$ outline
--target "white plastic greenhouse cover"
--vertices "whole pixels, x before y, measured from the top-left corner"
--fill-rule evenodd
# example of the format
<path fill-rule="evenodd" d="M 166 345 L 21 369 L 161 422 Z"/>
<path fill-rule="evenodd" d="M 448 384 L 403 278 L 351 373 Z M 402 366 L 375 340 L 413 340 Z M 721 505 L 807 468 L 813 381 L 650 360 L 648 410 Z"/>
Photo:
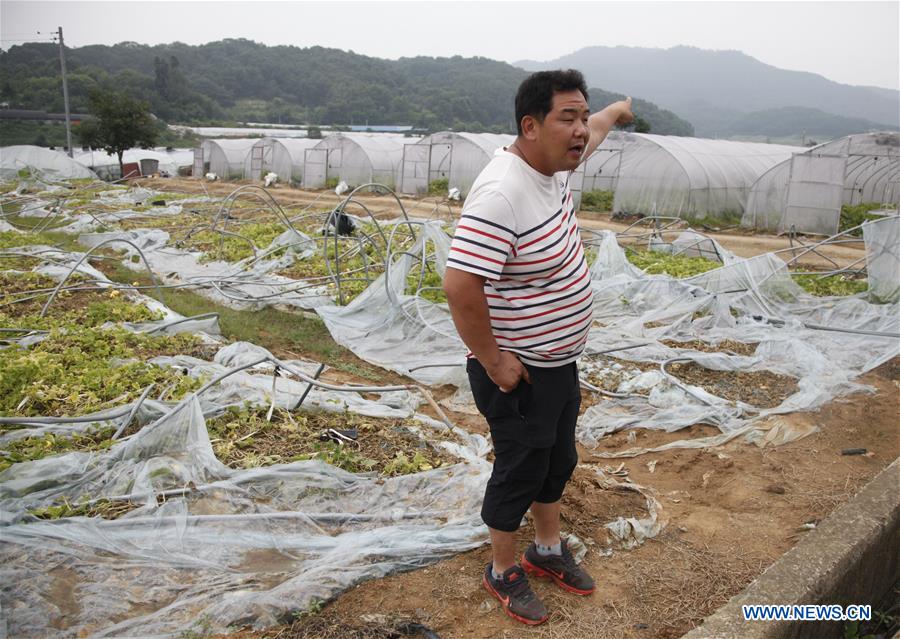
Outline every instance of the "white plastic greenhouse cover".
<path fill-rule="evenodd" d="M 145 158 L 159 161 L 159 171 L 171 176 L 177 176 L 179 167 L 191 166 L 192 160 L 192 151 L 188 149 L 169 152 L 164 150 L 134 149 L 128 149 L 123 154 L 123 163 L 138 163 Z M 75 152 L 75 160 L 81 164 L 93 170 L 102 177 L 119 176 L 119 164 L 116 156 L 102 151 L 80 150 Z"/>
<path fill-rule="evenodd" d="M 405 150 L 403 168 L 403 181 L 400 187 L 401 192 L 413 194 L 426 192 L 430 183 L 437 179 L 449 179 L 449 188 L 458 188 L 463 196 L 467 194 L 478 175 L 491 159 L 496 149 L 511 144 L 515 139 L 514 135 L 487 133 L 474 133 L 443 131 L 429 135 L 412 145 L 408 144 Z"/>
<path fill-rule="evenodd" d="M 835 234 L 839 228 L 840 209 L 842 204 L 854 205 L 864 202 L 875 202 L 900 204 L 900 134 L 892 132 L 853 135 L 831 141 L 803 151 L 800 155 L 774 166 L 755 182 L 749 193 L 747 207 L 741 222 L 742 226 L 764 230 L 782 232 L 793 228 L 798 232 L 827 235 Z"/>
<path fill-rule="evenodd" d="M 394 188 L 398 181 L 404 143 L 416 142 L 419 138 L 407 138 L 401 135 L 357 133 L 338 133 L 324 138 L 306 153 L 307 162 L 314 156 L 324 154 L 325 170 L 305 177 L 304 186 L 311 188 L 321 188 L 327 179 L 334 178 L 344 181 L 352 188 L 370 182 L 376 182 Z"/>
<path fill-rule="evenodd" d="M 254 144 L 245 160 L 244 176 L 254 179 L 270 171 L 276 173 L 282 183 L 300 183 L 302 179 L 305 159 L 305 151 L 316 146 L 322 140 L 305 138 L 280 138 L 269 137 L 261 139 Z"/>
<path fill-rule="evenodd" d="M 711 217 L 742 213 L 750 186 L 768 169 L 806 149 L 792 146 L 635 133 L 613 132 L 600 148 L 621 145 L 620 159 L 615 189 L 614 212 L 638 213 L 673 216 Z"/>
<path fill-rule="evenodd" d="M 623 136 L 613 131 L 586 161 L 584 165 L 583 191 L 615 191 L 618 179 L 622 148 L 625 142 Z"/>
<path fill-rule="evenodd" d="M 208 172 L 215 173 L 218 177 L 226 179 L 231 178 L 243 178 L 245 161 L 250 152 L 251 147 L 258 142 L 259 138 L 244 138 L 240 139 L 211 139 L 205 140 L 194 151 L 195 176 L 199 164 L 198 160 L 202 160 L 203 166 L 203 172 L 200 176 Z"/>
<path fill-rule="evenodd" d="M 62 152 L 31 145 L 17 145 L 0 148 L 0 176 L 4 179 L 15 178 L 20 170 L 24 169 L 33 168 L 52 177 L 65 178 L 97 178 L 96 174 L 81 164 L 70 158 Z"/>

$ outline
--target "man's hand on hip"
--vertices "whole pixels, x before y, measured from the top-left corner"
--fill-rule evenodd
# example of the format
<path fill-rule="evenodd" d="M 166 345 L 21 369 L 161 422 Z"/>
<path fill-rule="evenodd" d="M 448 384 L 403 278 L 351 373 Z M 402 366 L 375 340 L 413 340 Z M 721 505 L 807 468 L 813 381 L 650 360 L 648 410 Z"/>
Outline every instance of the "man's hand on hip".
<path fill-rule="evenodd" d="M 523 378 L 528 383 L 530 383 L 530 377 L 527 369 L 514 353 L 506 351 L 500 351 L 500 355 L 495 362 L 482 362 L 488 375 L 491 379 L 499 388 L 503 393 L 508 393 L 515 389 Z"/>

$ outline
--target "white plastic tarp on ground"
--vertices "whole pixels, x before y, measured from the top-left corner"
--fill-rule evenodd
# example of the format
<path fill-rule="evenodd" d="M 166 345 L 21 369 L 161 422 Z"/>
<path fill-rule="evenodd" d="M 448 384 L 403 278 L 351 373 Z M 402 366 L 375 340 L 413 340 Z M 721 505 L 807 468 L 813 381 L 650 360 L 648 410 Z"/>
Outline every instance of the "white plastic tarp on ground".
<path fill-rule="evenodd" d="M 443 275 L 451 240 L 438 221 L 422 225 L 416 245 L 400 256 L 385 275 L 380 276 L 360 295 L 345 307 L 321 307 L 317 309 L 335 341 L 348 348 L 363 359 L 428 384 L 452 383 L 467 386 L 464 369 L 466 348 L 457 335 L 446 304 L 436 304 L 419 296 L 403 294 L 408 274 L 421 263 L 417 256 L 421 255 L 425 242 L 429 242 L 435 255 L 434 266 Z"/>
<path fill-rule="evenodd" d="M 97 175 L 81 164 L 70 158 L 63 152 L 46 149 L 41 147 L 26 145 L 0 147 L 0 179 L 6 180 L 17 179 L 20 171 L 33 169 L 51 179 L 81 179 L 86 178 L 97 179 Z"/>
<path fill-rule="evenodd" d="M 783 262 L 771 254 L 740 260 L 686 280 L 645 274 L 628 263 L 612 232 L 607 234 L 592 269 L 598 325 L 590 332 L 587 355 L 581 364 L 583 374 L 593 370 L 592 354 L 630 345 L 646 344 L 637 348 L 610 353 L 621 360 L 658 364 L 677 357 L 717 371 L 769 371 L 798 378 L 798 390 L 774 408 L 761 408 L 721 398 L 662 374 L 644 390 L 650 393 L 606 400 L 589 408 L 579 421 L 578 436 L 586 444 L 595 445 L 604 434 L 627 428 L 653 428 L 672 431 L 697 423 L 714 424 L 725 433 L 740 430 L 770 415 L 815 409 L 833 398 L 867 389 L 852 380 L 900 353 L 900 307 L 896 304 L 872 304 L 863 296 L 816 298 L 806 293 L 792 281 Z M 759 345 L 751 356 L 701 352 L 664 345 L 661 340 L 700 340 L 713 344 L 727 340 Z M 880 332 L 887 335 L 864 335 L 812 327 Z"/>
<path fill-rule="evenodd" d="M 315 460 L 247 470 L 233 470 L 221 464 L 213 454 L 199 400 L 185 401 L 181 410 L 100 454 L 74 453 L 30 463 L 17 464 L 0 475 L 0 494 L 5 512 L 48 505 L 64 494 L 70 499 L 127 496 L 145 505 L 116 520 L 76 517 L 53 521 L 29 521 L 26 515 L 3 527 L 0 578 L 8 632 L 14 637 L 91 636 L 175 637 L 192 628 L 206 625 L 222 633 L 231 625 L 251 624 L 260 627 L 292 620 L 292 615 L 360 581 L 427 564 L 483 543 L 485 535 L 477 508 L 490 466 L 477 458 L 465 464 L 394 478 L 351 474 Z M 45 594 L 62 588 L 71 593 L 71 608 Z M 174 490 L 161 505 L 155 495 Z M 66 629 L 53 628 L 64 621 Z"/>
<path fill-rule="evenodd" d="M 14 637 L 179 637 L 188 632 L 225 631 L 235 625 L 268 626 L 292 621 L 295 615 L 361 581 L 425 565 L 482 544 L 487 536 L 477 508 L 490 470 L 486 440 L 414 412 L 422 398 L 404 389 L 381 393 L 375 401 L 355 393 L 309 387 L 296 373 L 312 374 L 315 362 L 282 361 L 273 388 L 274 359 L 265 348 L 237 342 L 219 350 L 212 363 L 187 356 L 153 358 L 152 364 L 181 367 L 186 374 L 208 380 L 232 373 L 200 395 L 192 394 L 176 404 L 147 400 L 134 415 L 143 428 L 104 451 L 67 453 L 12 465 L 0 474 L 0 592 L 5 630 Z M 205 422 L 228 406 L 273 405 L 292 411 L 324 410 L 406 420 L 403 427 L 459 461 L 453 465 L 397 477 L 349 473 L 319 461 L 304 461 L 240 470 L 224 466 L 215 456 Z M 29 512 L 56 505 L 63 499 L 73 505 L 95 500 L 128 501 L 138 506 L 118 519 L 75 517 L 41 521 Z M 0 436 L 0 442 L 52 432 L 66 435 L 102 424 L 121 424 L 121 406 L 118 419 L 108 410 L 78 424 L 36 424 Z M 60 252 L 49 274 L 61 279 L 79 256 Z M 136 331 L 164 327 L 181 317 L 166 309 L 166 319 L 129 327 Z M 85 265 L 84 274 L 103 280 L 103 276 Z M 244 371 L 237 369 L 262 359 L 268 360 Z M 65 602 L 53 593 L 67 592 Z"/>

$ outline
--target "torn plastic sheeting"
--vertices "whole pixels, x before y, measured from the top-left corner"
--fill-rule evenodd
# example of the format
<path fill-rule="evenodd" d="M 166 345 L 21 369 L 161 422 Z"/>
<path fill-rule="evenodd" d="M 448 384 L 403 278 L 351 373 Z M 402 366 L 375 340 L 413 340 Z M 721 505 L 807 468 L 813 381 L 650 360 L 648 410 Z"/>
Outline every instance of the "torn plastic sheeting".
<path fill-rule="evenodd" d="M 44 245 L 30 245 L 5 250 L 6 254 L 13 255 L 31 256 L 45 261 L 33 269 L 33 272 L 50 277 L 58 282 L 67 274 L 83 255 L 82 253 L 72 253 Z M 105 275 L 84 261 L 78 267 L 76 271 L 90 279 L 101 281 L 108 281 Z"/>
<path fill-rule="evenodd" d="M 235 623 L 274 624 L 317 599 L 327 599 L 357 581 L 420 565 L 481 544 L 486 536 L 476 510 L 490 469 L 484 459 L 418 474 L 392 478 L 354 475 L 316 461 L 239 471 L 221 465 L 212 452 L 199 404 L 195 399 L 168 419 L 101 454 L 89 455 L 71 453 L 56 458 L 54 466 L 40 464 L 45 485 L 17 500 L 5 500 L 2 507 L 46 504 L 65 494 L 76 504 L 80 493 L 95 498 L 146 494 L 145 506 L 114 521 L 77 517 L 63 521 L 20 523 L 3 527 L 5 543 L 1 549 L 4 601 L 10 601 L 9 626 L 14 636 L 47 636 L 60 612 L 36 589 L 17 588 L 15 584 L 48 583 L 49 568 L 63 558 L 74 573 L 73 590 L 79 593 L 80 611 L 69 618 L 69 631 L 91 630 L 96 637 L 129 634 L 174 636 L 204 616 L 220 631 Z M 152 496 L 168 488 L 208 485 L 200 496 L 173 497 L 159 507 Z M 28 464 L 15 464 L 0 477 L 4 491 L 26 479 Z M 104 621 L 125 616 L 126 621 L 98 628 Z M 23 546 L 42 552 L 20 552 Z"/>
<path fill-rule="evenodd" d="M 689 257 L 702 257 L 708 259 L 717 259 L 725 265 L 733 263 L 741 259 L 724 247 L 715 239 L 690 230 L 686 230 L 678 235 L 676 239 L 672 241 L 672 253 Z"/>
<path fill-rule="evenodd" d="M 661 430 L 673 432 L 698 423 L 704 423 L 714 425 L 724 430 L 730 430 L 743 424 L 738 409 L 725 406 L 711 406 L 703 404 L 687 396 L 682 404 L 660 409 L 653 405 L 644 397 L 631 397 L 611 400 L 589 407 L 579 419 L 576 432 L 580 442 L 594 448 L 605 435 L 633 427 Z"/>
<path fill-rule="evenodd" d="M 151 211 L 137 211 L 129 209 L 107 212 L 85 213 L 66 216 L 72 219 L 71 223 L 53 230 L 70 234 L 90 233 L 98 229 L 109 228 L 109 224 L 125 219 L 170 216 L 179 215 L 182 211 L 181 205 L 174 204 L 164 207 L 156 207 Z"/>
<path fill-rule="evenodd" d="M 595 457 L 614 459 L 634 457 L 649 453 L 656 453 L 676 449 L 700 449 L 711 448 L 722 445 L 740 436 L 745 435 L 753 431 L 754 427 L 753 423 L 745 423 L 744 425 L 731 431 L 712 436 L 683 440 L 679 440 L 655 447 L 648 448 L 638 447 L 616 452 L 600 451 L 591 454 Z"/>
<path fill-rule="evenodd" d="M 308 383 L 279 375 L 275 380 L 275 406 L 287 410 L 294 410 L 305 393 L 304 405 L 334 412 L 349 410 L 372 417 L 401 418 L 410 417 L 412 413 L 409 409 L 398 409 L 388 405 L 365 399 L 357 393 L 326 390 L 314 387 L 307 392 Z M 253 374 L 248 371 L 241 371 L 223 380 L 205 392 L 203 397 L 208 402 L 222 406 L 241 406 L 247 402 L 259 406 L 269 406 L 272 402 L 272 376 L 273 364 L 260 367 L 260 374 Z M 211 379 L 228 371 L 231 367 L 209 362 L 186 355 L 154 357 L 149 363 L 165 367 L 179 367 L 195 378 Z M 315 363 L 286 359 L 285 363 L 311 376 L 319 366 Z"/>
<path fill-rule="evenodd" d="M 111 237 L 129 239 L 135 233 L 137 238 L 146 238 L 153 243 L 143 252 L 154 273 L 162 274 L 164 280 L 195 285 L 197 293 L 218 304 L 239 310 L 258 309 L 276 304 L 307 310 L 313 310 L 320 306 L 335 304 L 324 287 L 305 287 L 303 280 L 295 280 L 265 272 L 272 264 L 260 266 L 260 271 L 242 271 L 238 265 L 215 260 L 201 263 L 199 253 L 159 244 L 161 238 L 150 235 L 153 230 L 138 229 L 134 231 L 81 235 L 78 240 L 91 246 Z M 125 258 L 122 263 L 125 267 L 139 272 L 147 270 L 143 263 L 136 264 Z M 301 285 L 304 290 L 295 292 Z"/>
<path fill-rule="evenodd" d="M 415 296 L 403 294 L 407 276 L 418 261 L 413 255 L 420 255 L 427 240 L 431 241 L 436 255 L 435 265 L 440 274 L 444 271 L 450 239 L 437 223 L 428 223 L 422 226 L 416 244 L 392 263 L 389 273 L 383 274 L 347 306 L 321 308 L 317 310 L 335 341 L 348 348 L 364 360 L 413 378 L 425 384 L 462 383 L 460 367 L 418 367 L 435 363 L 435 354 L 440 354 L 441 360 L 452 361 L 456 358 L 462 364 L 465 360 L 466 348 L 456 334 L 447 305 L 439 305 Z"/>
<path fill-rule="evenodd" d="M 588 337 L 587 352 L 600 352 L 630 342 L 667 339 L 718 342 L 729 340 L 759 344 L 752 358 L 671 349 L 657 342 L 635 349 L 611 354 L 626 361 L 661 363 L 678 354 L 715 370 L 766 370 L 797 377 L 799 390 L 774 408 L 758 410 L 759 416 L 814 409 L 836 397 L 866 389 L 852 380 L 862 373 L 900 353 L 900 339 L 805 329 L 804 323 L 887 332 L 898 332 L 898 305 L 873 305 L 860 296 L 841 298 L 814 298 L 793 282 L 782 260 L 770 254 L 735 262 L 687 280 L 676 280 L 663 275 L 649 276 L 631 267 L 611 233 L 601 240 L 601 252 L 592 269 L 592 285 L 595 291 L 595 324 Z M 647 427 L 672 431 L 694 423 L 712 423 L 727 433 L 742 428 L 746 417 L 755 413 L 751 407 L 715 398 L 704 390 L 678 383 L 714 406 L 700 406 L 692 396 L 681 402 L 677 390 L 653 386 L 650 398 L 615 398 L 590 408 L 579 422 L 579 436 L 587 445 L 595 445 L 604 434 L 629 427 Z M 778 317 L 785 323 L 773 326 L 762 317 Z"/>
<path fill-rule="evenodd" d="M 655 537 L 665 528 L 667 521 L 662 506 L 656 497 L 653 489 L 642 486 L 633 482 L 629 479 L 621 483 L 596 466 L 593 471 L 598 475 L 601 488 L 616 491 L 629 491 L 636 492 L 643 496 L 646 502 L 648 515 L 642 518 L 632 517 L 625 518 L 620 516 L 615 521 L 608 523 L 604 526 L 621 547 L 627 550 L 640 545 L 647 539 Z"/>
<path fill-rule="evenodd" d="M 763 420 L 756 420 L 753 427 L 744 437 L 745 441 L 755 444 L 759 447 L 778 446 L 797 440 L 819 431 L 819 427 L 810 421 L 806 420 L 789 420 L 775 415 Z"/>
<path fill-rule="evenodd" d="M 866 249 L 866 257 L 868 284 L 868 293 L 876 299 L 887 302 L 896 303 L 900 300 L 900 217 L 892 216 L 875 221 L 866 222 L 863 226 L 863 233 Z"/>
<path fill-rule="evenodd" d="M 130 231 L 117 231 L 98 233 L 86 233 L 78 236 L 78 242 L 87 247 L 92 248 L 113 239 L 122 239 L 130 241 L 141 249 L 146 256 L 149 251 L 163 247 L 168 243 L 170 238 L 169 233 L 161 229 L 137 229 Z M 133 247 L 124 243 L 112 243 L 111 246 L 125 251 L 127 259 L 139 255 Z M 144 268 L 143 264 L 139 265 Z"/>

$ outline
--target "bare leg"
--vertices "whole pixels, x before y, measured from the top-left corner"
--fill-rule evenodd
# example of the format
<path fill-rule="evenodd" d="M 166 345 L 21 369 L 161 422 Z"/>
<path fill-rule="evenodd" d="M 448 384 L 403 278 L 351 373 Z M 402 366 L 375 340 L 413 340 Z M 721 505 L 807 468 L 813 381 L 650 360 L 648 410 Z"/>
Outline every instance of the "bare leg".
<path fill-rule="evenodd" d="M 493 568 L 499 574 L 501 574 L 511 567 L 516 564 L 516 534 L 489 528 L 492 548 L 493 560 Z"/>
<path fill-rule="evenodd" d="M 552 546 L 560 542 L 560 501 L 550 503 L 545 503 L 533 502 L 530 509 L 534 519 L 535 535 L 536 542 L 545 546 Z"/>

